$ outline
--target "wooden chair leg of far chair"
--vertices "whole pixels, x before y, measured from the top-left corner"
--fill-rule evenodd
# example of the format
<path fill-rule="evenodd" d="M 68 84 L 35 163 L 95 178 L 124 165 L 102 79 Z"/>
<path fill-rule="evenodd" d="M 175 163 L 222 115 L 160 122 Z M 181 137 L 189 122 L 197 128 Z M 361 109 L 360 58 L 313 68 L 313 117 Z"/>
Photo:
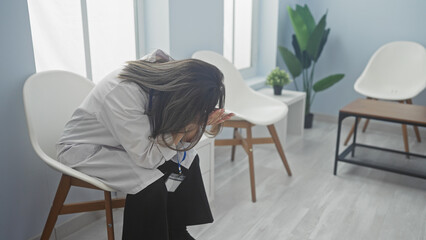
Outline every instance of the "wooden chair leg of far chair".
<path fill-rule="evenodd" d="M 416 137 L 418 142 L 420 143 L 421 141 L 421 139 L 419 131 L 417 126 L 413 126 Z M 412 104 L 412 99 L 407 99 L 406 102 L 408 104 Z"/>
<path fill-rule="evenodd" d="M 58 186 L 56 194 L 45 225 L 40 239 L 43 240 L 48 240 L 50 237 L 56 222 L 59 214 L 67 196 L 71 186 L 71 178 L 70 176 L 62 175 L 60 182 Z"/>
<path fill-rule="evenodd" d="M 285 155 L 280 141 L 276 132 L 274 125 L 268 125 L 267 127 L 271 135 L 277 149 L 283 163 L 286 169 L 288 176 L 292 176 L 292 172 L 291 171 Z"/>
<path fill-rule="evenodd" d="M 267 126 L 270 133 L 272 137 L 262 138 L 252 138 L 252 127 L 256 126 L 246 121 L 227 121 L 224 123 L 224 127 L 230 127 L 234 128 L 234 135 L 233 139 L 215 139 L 215 146 L 227 146 L 232 145 L 233 151 L 236 145 L 241 145 L 247 154 L 248 155 L 250 180 L 252 200 L 254 202 L 256 202 L 255 175 L 254 169 L 254 165 L 253 144 L 268 144 L 275 143 L 275 145 L 289 176 L 293 175 L 292 174 L 281 144 L 275 129 L 274 125 Z M 246 138 L 243 138 L 238 131 L 239 128 L 243 128 L 246 129 Z M 234 159 L 234 152 L 232 157 Z"/>
<path fill-rule="evenodd" d="M 405 124 L 400 125 L 402 126 L 402 130 L 404 146 L 406 154 L 407 153 L 409 153 L 408 137 L 407 126 Z M 398 101 L 399 103 L 404 104 L 404 103 L 403 99 L 402 101 Z M 409 157 L 409 155 L 406 155 L 407 160 Z"/>
<path fill-rule="evenodd" d="M 255 180 L 254 165 L 253 146 L 252 141 L 252 137 L 251 126 L 246 128 L 246 135 L 247 133 L 245 144 L 243 140 L 243 146 L 245 149 L 248 155 L 249 165 L 250 178 L 251 192 L 252 198 L 252 202 L 256 202 L 256 193 Z"/>
<path fill-rule="evenodd" d="M 364 124 L 364 128 L 363 126 L 362 132 L 365 132 L 369 123 L 370 119 L 366 119 L 365 123 Z M 377 100 L 378 99 L 374 99 L 370 97 L 367 97 L 367 99 Z"/>
<path fill-rule="evenodd" d="M 403 137 L 405 152 L 408 153 L 409 153 L 408 137 L 407 130 L 407 126 L 404 124 L 402 124 L 402 129 Z M 406 155 L 406 158 L 409 158 L 409 155 Z"/>
<path fill-rule="evenodd" d="M 232 145 L 231 160 L 232 161 L 234 161 L 235 157 L 235 155 L 236 145 Z M 236 139 L 236 135 L 238 130 L 238 128 L 234 128 L 233 135 L 233 139 Z"/>
<path fill-rule="evenodd" d="M 366 119 L 365 123 L 364 124 L 364 128 L 363 126 L 362 132 L 365 132 L 367 127 L 369 123 L 369 120 L 371 119 Z"/>
<path fill-rule="evenodd" d="M 352 127 L 346 138 L 344 142 L 345 147 L 346 146 L 350 140 L 354 132 L 355 128 L 355 122 L 352 126 Z M 361 122 L 361 119 L 359 119 L 358 124 Z M 363 127 L 366 128 L 366 126 Z"/>
<path fill-rule="evenodd" d="M 355 127 L 355 123 L 354 123 L 347 137 L 344 142 L 345 147 L 346 146 L 350 140 L 353 134 Z M 364 128 L 363 126 L 362 132 L 365 132 L 369 123 L 370 120 L 368 119 L 367 118 L 364 124 Z M 379 99 L 375 99 L 370 97 L 365 97 L 368 99 L 373 100 L 377 100 Z M 358 122 L 359 124 L 361 120 L 361 117 Z"/>

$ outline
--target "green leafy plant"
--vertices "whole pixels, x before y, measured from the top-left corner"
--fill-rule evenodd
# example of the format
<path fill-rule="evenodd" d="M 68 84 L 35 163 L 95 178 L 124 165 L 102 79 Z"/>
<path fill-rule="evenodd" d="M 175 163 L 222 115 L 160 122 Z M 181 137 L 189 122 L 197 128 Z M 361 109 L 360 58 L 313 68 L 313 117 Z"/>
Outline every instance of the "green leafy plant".
<path fill-rule="evenodd" d="M 276 67 L 267 77 L 266 84 L 268 85 L 275 86 L 279 86 L 281 87 L 290 83 L 291 82 L 292 82 L 287 72 Z"/>
<path fill-rule="evenodd" d="M 294 31 L 292 38 L 293 53 L 288 49 L 282 46 L 278 47 L 281 55 L 288 69 L 294 80 L 295 86 L 298 91 L 299 89 L 296 79 L 298 76 L 302 75 L 303 92 L 306 92 L 306 103 L 305 114 L 309 114 L 316 93 L 320 92 L 330 87 L 341 80 L 344 76 L 344 74 L 334 74 L 321 79 L 314 83 L 314 76 L 315 66 L 321 54 L 330 32 L 330 28 L 326 29 L 326 19 L 327 13 L 325 13 L 317 24 L 316 23 L 307 5 L 301 6 L 297 4 L 295 10 L 288 6 L 288 11 Z"/>

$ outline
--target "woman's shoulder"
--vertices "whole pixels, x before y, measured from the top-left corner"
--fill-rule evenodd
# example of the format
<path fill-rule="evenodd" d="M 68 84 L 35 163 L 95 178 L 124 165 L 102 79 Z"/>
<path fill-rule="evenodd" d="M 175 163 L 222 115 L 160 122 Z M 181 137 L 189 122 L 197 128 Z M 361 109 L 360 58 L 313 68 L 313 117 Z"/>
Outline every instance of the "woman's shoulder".
<path fill-rule="evenodd" d="M 119 76 L 123 69 L 121 68 L 120 68 L 113 71 L 107 75 L 97 84 L 95 88 L 97 88 L 99 92 L 104 93 L 101 95 L 110 95 L 114 93 L 115 92 L 120 92 L 124 91 L 129 93 L 130 94 L 135 94 L 145 96 L 146 94 L 139 85 L 131 81 L 128 81 L 121 78 Z"/>
<path fill-rule="evenodd" d="M 118 77 L 122 69 L 116 69 L 107 75 L 99 82 L 96 85 L 90 94 L 86 98 L 84 102 L 82 103 L 82 107 L 94 109 L 98 109 L 100 105 L 104 105 L 112 102 L 131 102 L 138 103 L 139 107 L 144 107 L 147 100 L 148 96 L 137 84 L 129 81 L 125 81 Z"/>

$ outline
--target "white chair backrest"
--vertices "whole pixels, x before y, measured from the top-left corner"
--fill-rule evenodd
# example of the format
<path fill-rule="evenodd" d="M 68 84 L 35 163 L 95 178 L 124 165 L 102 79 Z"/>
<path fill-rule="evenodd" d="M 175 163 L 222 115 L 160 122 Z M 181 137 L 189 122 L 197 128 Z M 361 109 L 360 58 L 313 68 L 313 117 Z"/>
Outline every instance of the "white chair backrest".
<path fill-rule="evenodd" d="M 239 103 L 243 103 L 245 98 L 250 98 L 253 94 L 253 90 L 247 86 L 241 74 L 232 63 L 228 61 L 225 57 L 215 52 L 211 51 L 198 51 L 193 54 L 192 58 L 202 60 L 215 66 L 221 70 L 224 76 L 224 82 L 226 93 L 225 109 L 232 111 L 235 111 L 240 108 Z"/>
<path fill-rule="evenodd" d="M 370 90 L 375 89 L 385 88 L 389 89 L 390 94 L 394 93 L 396 98 L 398 98 L 398 92 L 405 93 L 406 91 L 400 91 L 405 89 L 408 92 L 416 95 L 424 89 L 426 85 L 426 51 L 424 47 L 418 43 L 406 41 L 399 41 L 386 44 L 379 48 L 370 59 L 361 76 L 359 77 L 354 86 L 357 91 L 359 90 L 368 89 Z M 388 97 L 392 100 L 392 95 Z"/>
<path fill-rule="evenodd" d="M 243 78 L 241 74 L 235 66 L 223 56 L 215 52 L 209 51 L 198 51 L 193 54 L 191 58 L 202 60 L 215 66 L 221 70 L 224 76 L 223 80 L 225 85 L 226 93 L 225 109 L 233 111 L 237 110 L 241 107 L 239 103 L 244 103 L 244 99 L 256 98 L 257 94 L 245 83 Z"/>
<path fill-rule="evenodd" d="M 273 98 L 266 96 L 251 89 L 245 82 L 241 74 L 232 63 L 227 60 L 226 58 L 219 54 L 211 51 L 199 51 L 194 53 L 192 57 L 196 59 L 202 60 L 215 66 L 221 70 L 224 76 L 224 81 L 226 98 L 224 107 L 227 111 L 235 113 L 236 117 L 241 118 L 257 125 L 269 125 L 274 123 L 285 117 L 288 111 L 287 105 Z"/>
<path fill-rule="evenodd" d="M 45 154 L 51 158 L 56 160 L 56 151 L 55 146 L 61 135 L 65 125 L 71 118 L 72 114 L 82 102 L 89 92 L 93 89 L 94 85 L 91 81 L 79 75 L 70 72 L 54 70 L 56 71 L 48 71 L 37 73 L 29 77 L 25 83 L 23 91 L 25 109 L 31 142 L 36 152 L 40 156 Z M 49 159 L 41 157 L 45 162 Z"/>

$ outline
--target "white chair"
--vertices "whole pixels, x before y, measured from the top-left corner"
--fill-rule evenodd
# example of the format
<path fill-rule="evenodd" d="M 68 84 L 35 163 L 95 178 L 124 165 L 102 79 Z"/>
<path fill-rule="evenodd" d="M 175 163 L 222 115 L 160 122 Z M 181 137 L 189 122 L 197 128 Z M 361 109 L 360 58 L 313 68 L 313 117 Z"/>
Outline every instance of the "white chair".
<path fill-rule="evenodd" d="M 47 71 L 45 72 L 37 73 L 29 77 L 25 83 L 23 90 L 24 103 L 30 139 L 33 147 L 38 156 L 48 165 L 54 169 L 62 173 L 62 175 L 50 212 L 41 237 L 42 240 L 49 238 L 56 222 L 58 215 L 91 211 L 100 210 L 105 209 L 106 213 L 108 239 L 114 239 L 112 208 L 124 207 L 125 199 L 111 199 L 111 192 L 116 191 L 96 179 L 73 169 L 61 163 L 56 160 L 56 150 L 55 145 L 60 137 L 66 122 L 70 119 L 73 112 L 77 108 L 92 89 L 94 85 L 90 80 L 76 74 L 64 71 Z M 68 204 L 63 204 L 71 186 L 75 186 L 100 190 L 104 191 L 105 200 Z"/>
<path fill-rule="evenodd" d="M 381 47 L 374 53 L 360 77 L 356 81 L 354 85 L 355 91 L 365 96 L 369 99 L 397 101 L 403 103 L 412 104 L 412 99 L 425 89 L 426 85 L 426 51 L 424 47 L 418 43 L 405 41 L 398 41 L 386 44 Z M 404 140 L 405 151 L 409 153 L 407 129 L 406 125 L 402 125 L 403 136 Z M 417 127 L 413 126 L 418 142 L 422 141 Z M 346 146 L 354 131 L 355 125 L 354 124 L 345 142 Z M 363 133 L 366 130 L 368 123 L 368 118 L 363 126 Z"/>
<path fill-rule="evenodd" d="M 193 58 L 202 60 L 219 68 L 224 75 L 224 81 L 226 93 L 225 110 L 230 112 L 235 113 L 235 117 L 225 122 L 224 127 L 234 127 L 234 139 L 215 140 L 215 145 L 218 146 L 232 145 L 232 155 L 231 159 L 233 160 L 235 155 L 235 145 L 241 145 L 248 155 L 249 161 L 250 180 L 252 197 L 252 202 L 256 201 L 254 170 L 253 155 L 253 144 L 275 143 L 276 147 L 289 176 L 292 175 L 279 139 L 275 129 L 274 124 L 287 116 L 288 106 L 281 102 L 258 93 L 253 90 L 246 85 L 240 73 L 235 66 L 221 55 L 211 51 L 199 51 L 193 54 Z M 252 138 L 251 128 L 255 125 L 262 125 L 267 126 L 272 138 Z M 243 138 L 238 131 L 238 128 L 246 128 L 246 138 Z"/>

